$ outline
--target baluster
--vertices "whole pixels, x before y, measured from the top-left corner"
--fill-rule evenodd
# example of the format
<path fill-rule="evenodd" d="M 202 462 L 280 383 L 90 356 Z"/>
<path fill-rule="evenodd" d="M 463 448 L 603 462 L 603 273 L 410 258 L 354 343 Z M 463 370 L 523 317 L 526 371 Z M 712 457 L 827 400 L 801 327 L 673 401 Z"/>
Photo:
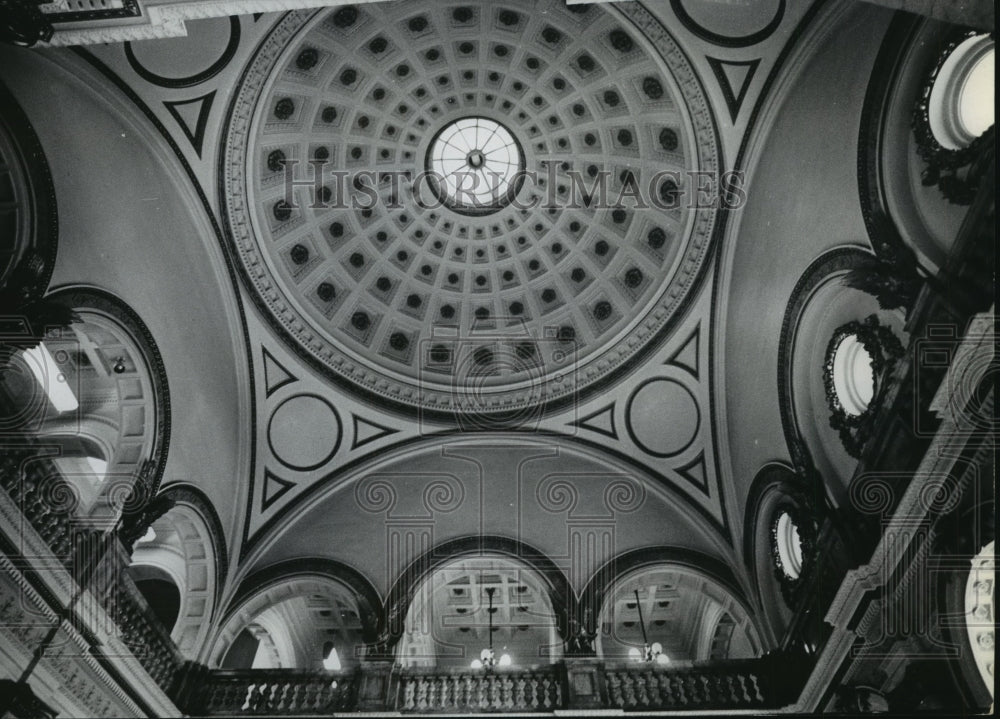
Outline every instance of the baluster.
<path fill-rule="evenodd" d="M 664 675 L 663 672 L 653 671 L 649 673 L 647 680 L 647 689 L 650 703 L 654 706 L 658 707 L 662 705 L 662 698 L 660 692 L 661 680 Z"/>
<path fill-rule="evenodd" d="M 699 684 L 697 676 L 693 673 L 685 676 L 685 686 L 686 694 L 691 704 L 698 706 L 701 702 L 701 696 L 699 690 Z"/>
<path fill-rule="evenodd" d="M 488 694 L 488 705 L 494 709 L 500 709 L 501 707 L 499 695 L 499 683 L 497 678 L 495 675 L 491 675 L 487 678 Z"/>
<path fill-rule="evenodd" d="M 749 678 L 751 701 L 754 702 L 764 702 L 764 696 L 759 682 L 759 678 L 755 673 L 750 673 Z"/>
<path fill-rule="evenodd" d="M 636 683 L 635 678 L 631 672 L 625 672 L 623 678 L 623 693 L 627 707 L 634 707 L 638 705 L 638 702 L 636 692 Z"/>
<path fill-rule="evenodd" d="M 617 672 L 613 672 L 605 671 L 605 683 L 608 689 L 609 703 L 613 706 L 621 707 L 623 704 L 620 688 L 620 683 Z"/>
<path fill-rule="evenodd" d="M 499 677 L 500 689 L 500 699 L 503 708 L 508 711 L 514 707 L 513 696 L 513 682 L 509 675 L 506 674 Z"/>
<path fill-rule="evenodd" d="M 699 688 L 701 694 L 703 703 L 710 704 L 712 701 L 711 684 L 708 676 L 702 674 L 698 676 Z"/>
<path fill-rule="evenodd" d="M 404 709 L 410 711 L 414 710 L 416 706 L 415 699 L 415 681 L 411 678 L 404 678 L 404 700 L 403 705 Z"/>
<path fill-rule="evenodd" d="M 416 702 L 418 710 L 426 710 L 428 707 L 427 696 L 429 687 L 427 679 L 422 676 L 417 679 L 417 698 Z"/>
<path fill-rule="evenodd" d="M 484 678 L 480 676 L 476 676 L 476 706 L 481 709 L 485 709 L 489 707 L 489 702 L 486 695 L 486 682 Z"/>
<path fill-rule="evenodd" d="M 647 685 L 648 681 L 649 672 L 639 672 L 636 677 L 636 698 L 638 703 L 647 706 L 650 704 L 650 699 Z"/>
<path fill-rule="evenodd" d="M 726 703 L 738 706 L 741 702 L 740 697 L 736 690 L 737 688 L 737 682 L 731 674 L 726 674 L 723 679 L 720 691 Z"/>
<path fill-rule="evenodd" d="M 526 683 L 523 675 L 518 675 L 516 682 L 514 701 L 515 706 L 520 709 L 524 708 L 527 706 L 525 698 L 525 693 Z"/>

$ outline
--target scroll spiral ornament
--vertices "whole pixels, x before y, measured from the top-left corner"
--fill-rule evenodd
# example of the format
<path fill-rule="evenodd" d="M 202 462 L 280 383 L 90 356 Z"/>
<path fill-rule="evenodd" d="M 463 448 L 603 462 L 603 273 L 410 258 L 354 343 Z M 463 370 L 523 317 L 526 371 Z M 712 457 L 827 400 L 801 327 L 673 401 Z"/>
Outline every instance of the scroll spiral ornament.
<path fill-rule="evenodd" d="M 895 504 L 898 498 L 894 487 L 887 479 L 876 476 L 865 476 L 862 481 L 855 481 L 850 486 L 849 495 L 854 508 L 863 514 L 878 515 L 884 516 Z"/>
<path fill-rule="evenodd" d="M 397 503 L 397 494 L 395 489 L 386 479 L 367 479 L 358 483 L 355 487 L 355 499 L 358 505 L 365 511 L 372 513 L 379 513 L 389 511 Z"/>
<path fill-rule="evenodd" d="M 540 482 L 536 489 L 536 497 L 540 506 L 547 511 L 553 513 L 572 512 L 579 501 L 579 492 L 576 486 L 570 481 L 563 477 L 556 476 L 547 478 Z"/>
<path fill-rule="evenodd" d="M 959 485 L 959 480 L 953 475 L 949 474 L 941 478 L 941 482 L 924 482 L 920 488 L 919 499 L 919 509 L 937 514 L 947 514 L 956 508 L 962 500 L 962 492 Z"/>
<path fill-rule="evenodd" d="M 429 510 L 444 513 L 450 513 L 462 506 L 465 498 L 465 491 L 460 481 L 455 478 L 443 478 L 430 482 L 423 491 L 423 503 Z"/>
<path fill-rule="evenodd" d="M 644 487 L 638 482 L 632 479 L 621 478 L 609 483 L 604 492 L 604 500 L 607 506 L 616 512 L 629 513 L 636 511 L 644 504 L 646 495 Z"/>
<path fill-rule="evenodd" d="M 80 507 L 81 500 L 78 490 L 58 474 L 50 474 L 40 481 L 37 488 L 39 500 L 50 513 L 74 515 Z"/>

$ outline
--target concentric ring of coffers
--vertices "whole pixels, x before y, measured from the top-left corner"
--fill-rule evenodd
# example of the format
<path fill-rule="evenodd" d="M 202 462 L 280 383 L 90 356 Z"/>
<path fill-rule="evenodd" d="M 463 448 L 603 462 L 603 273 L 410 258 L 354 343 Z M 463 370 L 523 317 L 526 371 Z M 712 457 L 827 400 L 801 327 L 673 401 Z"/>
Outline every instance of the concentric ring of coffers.
<path fill-rule="evenodd" d="M 393 403 L 429 411 L 501 413 L 571 399 L 585 387 L 607 379 L 657 335 L 682 304 L 704 260 L 715 219 L 715 206 L 688 203 L 690 172 L 717 173 L 718 152 L 714 121 L 692 67 L 664 28 L 638 4 L 617 7 L 514 0 L 502 3 L 377 3 L 290 14 L 276 25 L 252 61 L 232 109 L 223 157 L 223 201 L 239 264 L 276 327 L 310 360 L 338 378 Z M 428 169 L 434 170 L 436 142 L 445 134 L 472 121 L 511 138 L 504 159 L 530 175 L 516 182 L 508 175 L 503 197 L 486 197 L 490 212 L 464 212 L 452 202 L 426 203 Z M 465 162 L 477 162 L 481 149 L 464 143 Z M 629 192 L 656 202 L 643 210 L 627 198 Z"/>

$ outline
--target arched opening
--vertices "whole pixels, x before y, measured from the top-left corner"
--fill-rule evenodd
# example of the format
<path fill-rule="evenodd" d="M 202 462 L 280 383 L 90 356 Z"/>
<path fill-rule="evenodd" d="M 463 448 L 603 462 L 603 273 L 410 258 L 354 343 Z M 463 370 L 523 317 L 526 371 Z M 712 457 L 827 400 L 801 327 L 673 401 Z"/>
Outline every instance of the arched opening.
<path fill-rule="evenodd" d="M 131 485 L 145 461 L 156 458 L 166 445 L 169 405 L 165 376 L 160 357 L 146 329 L 133 312 L 110 295 L 92 290 L 65 290 L 46 297 L 46 301 L 73 311 L 73 320 L 64 326 L 48 326 L 45 337 L 35 345 L 22 348 L 9 358 L 0 383 L 12 406 L 17 408 L 15 428 L 59 449 L 52 462 L 72 492 L 76 514 L 94 516 L 121 509 L 110 505 L 111 487 L 117 484 Z"/>
<path fill-rule="evenodd" d="M 218 556 L 213 533 L 204 515 L 206 504 L 186 490 L 167 490 L 177 502 L 172 508 L 154 522 L 134 546 L 130 571 L 139 589 L 144 590 L 137 578 L 155 575 L 167 579 L 179 592 L 178 606 L 173 621 L 163 624 L 183 655 L 192 660 L 197 659 L 203 648 L 215 606 Z M 143 593 L 155 611 L 155 604 L 147 593 Z"/>
<path fill-rule="evenodd" d="M 497 554 L 455 559 L 433 570 L 417 587 L 406 615 L 403 635 L 397 648 L 397 662 L 404 667 L 485 669 L 491 666 L 533 666 L 558 661 L 562 655 L 562 646 L 557 630 L 558 620 L 552 604 L 547 583 L 535 570 L 514 559 Z"/>
<path fill-rule="evenodd" d="M 756 629 L 742 603 L 717 581 L 688 567 L 663 563 L 642 568 L 627 573 L 614 582 L 604 601 L 599 617 L 597 644 L 598 655 L 606 659 L 641 662 L 648 661 L 663 665 L 685 662 L 750 658 L 761 654 L 761 643 Z"/>
<path fill-rule="evenodd" d="M 138 590 L 143 596 L 156 617 L 167 631 L 171 631 L 175 626 L 181 607 L 181 591 L 170 575 L 165 571 L 152 566 L 132 565 L 128 570 Z"/>
<path fill-rule="evenodd" d="M 309 577 L 280 582 L 260 591 L 245 601 L 225 622 L 211 653 L 210 665 L 233 669 L 289 668 L 334 671 L 349 671 L 357 666 L 365 647 L 359 603 L 353 592 L 339 581 L 325 577 Z"/>

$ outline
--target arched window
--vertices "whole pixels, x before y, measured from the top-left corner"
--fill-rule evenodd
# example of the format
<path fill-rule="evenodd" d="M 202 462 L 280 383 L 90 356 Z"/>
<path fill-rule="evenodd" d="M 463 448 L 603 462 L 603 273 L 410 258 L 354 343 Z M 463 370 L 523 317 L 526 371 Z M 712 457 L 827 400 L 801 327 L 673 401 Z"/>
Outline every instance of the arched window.
<path fill-rule="evenodd" d="M 169 407 L 166 378 L 160 355 L 146 327 L 128 307 L 110 295 L 95 290 L 73 289 L 55 293 L 45 299 L 73 311 L 75 319 L 66 326 L 49 326 L 42 341 L 11 356 L 0 383 L 12 407 L 18 408 L 16 429 L 58 450 L 53 462 L 74 493 L 77 514 L 93 516 L 117 510 L 107 503 L 112 485 L 123 483 L 131 486 L 145 461 L 151 460 L 161 468 L 168 437 Z"/>
<path fill-rule="evenodd" d="M 688 567 L 668 564 L 658 564 L 628 572 L 616 581 L 605 599 L 599 616 L 598 655 L 606 659 L 641 662 L 648 661 L 666 665 L 675 662 L 718 660 L 755 657 L 761 653 L 761 644 L 757 631 L 744 607 L 735 596 L 718 582 Z"/>
<path fill-rule="evenodd" d="M 513 559 L 501 556 L 476 556 L 456 559 L 435 569 L 416 589 L 406 616 L 404 633 L 397 650 L 397 660 L 403 667 L 458 668 L 482 669 L 492 650 L 492 660 L 499 666 L 530 666 L 555 662 L 561 657 L 562 644 L 557 632 L 557 618 L 552 606 L 547 584 L 537 572 Z"/>
<path fill-rule="evenodd" d="M 245 601 L 225 622 L 213 648 L 210 664 L 226 668 L 290 668 L 335 671 L 352 669 L 356 666 L 365 645 L 358 601 L 350 589 L 334 579 L 323 577 L 308 577 L 278 582 L 258 592 Z M 334 649 L 340 667 L 330 659 Z"/>

